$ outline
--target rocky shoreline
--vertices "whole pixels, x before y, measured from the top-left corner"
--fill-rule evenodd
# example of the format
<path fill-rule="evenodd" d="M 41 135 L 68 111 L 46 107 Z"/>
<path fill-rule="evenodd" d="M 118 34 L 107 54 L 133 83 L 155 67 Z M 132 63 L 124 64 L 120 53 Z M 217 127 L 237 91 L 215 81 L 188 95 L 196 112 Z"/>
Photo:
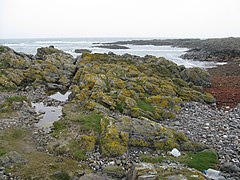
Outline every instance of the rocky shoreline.
<path fill-rule="evenodd" d="M 231 38 L 207 39 L 203 40 L 199 39 L 174 39 L 160 40 L 156 39 L 152 40 L 144 40 L 122 41 L 113 43 L 123 45 L 127 44 L 140 45 L 168 46 L 188 48 L 189 49 L 186 53 L 181 56 L 181 58 L 186 59 L 202 61 L 227 62 L 226 64 L 222 65 L 212 68 L 207 69 L 211 76 L 211 88 L 206 88 L 205 90 L 210 93 L 214 95 L 217 100 L 217 107 L 236 107 L 237 104 L 240 103 L 240 83 L 240 73 L 240 38 L 235 38 L 229 37 Z"/>
<path fill-rule="evenodd" d="M 201 61 L 211 61 L 218 62 L 239 61 L 240 59 L 240 38 L 235 38 L 231 37 L 229 38 L 204 39 L 203 40 L 199 39 L 171 39 L 161 40 L 157 39 L 149 40 L 143 40 L 121 41 L 115 42 L 112 44 L 126 45 L 124 44 L 140 45 L 144 45 L 165 46 L 169 46 L 187 48 L 189 49 L 185 54 L 181 56 L 184 59 L 196 60 Z"/>
<path fill-rule="evenodd" d="M 193 179 L 208 179 L 201 171 L 208 168 L 220 169 L 225 178 L 235 180 L 239 179 L 240 166 L 239 161 L 239 107 L 229 110 L 218 110 L 215 106 L 215 99 L 209 94 L 202 90 L 210 86 L 210 77 L 208 73 L 198 68 L 186 68 L 175 64 L 165 59 L 152 56 L 141 57 L 128 55 L 119 56 L 114 54 L 95 54 L 85 53 L 76 59 L 65 53 L 52 47 L 38 49 L 37 55 L 33 57 L 17 53 L 7 47 L 0 47 L 1 86 L 0 119 L 0 179 L 48 178 L 53 179 Z M 41 120 L 40 114 L 31 106 L 31 102 L 41 102 L 49 106 L 63 106 L 61 119 L 54 123 L 51 132 L 36 127 L 35 123 Z M 53 88 L 55 92 L 66 87 L 70 89 L 72 93 L 66 102 L 51 99 L 46 91 Z M 181 151 L 181 157 L 175 157 L 170 153 L 175 148 Z M 199 161 L 203 155 L 205 159 L 199 168 L 194 161 Z M 16 76 L 20 77 L 16 82 Z"/>

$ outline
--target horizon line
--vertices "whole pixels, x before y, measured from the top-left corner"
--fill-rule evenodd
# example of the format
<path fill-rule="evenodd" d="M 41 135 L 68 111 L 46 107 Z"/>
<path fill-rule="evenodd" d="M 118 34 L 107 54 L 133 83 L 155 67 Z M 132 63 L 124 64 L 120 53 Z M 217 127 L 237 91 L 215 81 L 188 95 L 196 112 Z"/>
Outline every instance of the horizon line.
<path fill-rule="evenodd" d="M 81 39 L 86 38 L 86 39 L 103 38 L 107 39 L 116 38 L 124 38 L 131 39 L 136 38 L 137 41 L 139 39 L 137 38 L 144 39 L 152 39 L 150 40 L 157 39 L 206 39 L 223 38 L 240 38 L 240 36 L 227 36 L 209 37 L 169 37 L 151 36 L 131 36 L 133 37 L 127 36 L 95 36 L 88 36 L 86 37 L 27 37 L 5 38 L 0 38 L 0 40 L 14 40 L 31 39 Z"/>

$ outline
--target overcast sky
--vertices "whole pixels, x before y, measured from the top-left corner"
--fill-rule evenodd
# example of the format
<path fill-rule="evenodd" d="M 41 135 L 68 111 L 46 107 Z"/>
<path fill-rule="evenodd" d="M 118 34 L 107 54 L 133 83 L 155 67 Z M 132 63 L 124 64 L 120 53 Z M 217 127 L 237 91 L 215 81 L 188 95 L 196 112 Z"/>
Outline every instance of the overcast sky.
<path fill-rule="evenodd" d="M 33 38 L 56 37 L 170 37 L 174 38 L 195 37 L 205 38 L 208 37 L 219 37 L 240 36 L 240 0 L 0 0 L 0 39 L 7 38 Z"/>

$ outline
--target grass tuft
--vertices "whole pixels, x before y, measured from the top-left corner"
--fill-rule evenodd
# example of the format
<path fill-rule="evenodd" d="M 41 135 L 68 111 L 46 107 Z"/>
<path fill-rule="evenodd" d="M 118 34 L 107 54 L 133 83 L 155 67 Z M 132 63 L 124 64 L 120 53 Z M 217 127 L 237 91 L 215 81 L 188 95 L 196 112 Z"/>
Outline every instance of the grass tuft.
<path fill-rule="evenodd" d="M 141 155 L 141 159 L 143 162 L 152 163 L 160 163 L 164 160 L 173 161 L 178 161 L 192 168 L 194 168 L 200 171 L 202 171 L 211 168 L 215 168 L 215 167 L 218 163 L 218 157 L 217 155 L 214 151 L 210 150 L 205 150 L 203 151 L 195 153 L 193 152 L 187 152 L 184 156 L 184 154 L 177 158 L 172 156 L 162 157 L 164 156 L 159 156 L 153 157 L 149 155 Z"/>
<path fill-rule="evenodd" d="M 161 156 L 152 157 L 148 155 L 141 155 L 141 159 L 143 162 L 150 163 L 160 163 L 165 159 L 163 158 L 165 157 Z"/>
<path fill-rule="evenodd" d="M 74 158 L 76 158 L 78 160 L 86 160 L 87 158 L 85 151 L 80 149 L 81 150 L 76 150 L 73 154 Z"/>
<path fill-rule="evenodd" d="M 67 118 L 67 119 L 78 122 L 81 124 L 81 129 L 85 131 L 91 131 L 100 133 L 101 131 L 101 129 L 100 122 L 103 116 L 95 113 L 92 113 L 88 114 L 81 114 L 73 115 Z"/>
<path fill-rule="evenodd" d="M 6 149 L 2 147 L 0 147 L 0 156 L 4 156 L 2 155 L 6 154 Z"/>
<path fill-rule="evenodd" d="M 202 151 L 197 153 L 189 152 L 188 152 L 186 157 L 179 160 L 181 161 L 181 162 L 186 164 L 190 167 L 194 168 L 200 171 L 206 170 L 206 169 L 210 168 L 214 168 L 215 165 L 218 164 L 218 158 L 217 154 L 213 151 L 209 151 L 209 150 L 207 151 Z"/>
<path fill-rule="evenodd" d="M 16 102 L 20 102 L 27 101 L 27 97 L 25 96 L 12 96 L 7 98 L 6 97 L 6 102 L 11 103 Z"/>
<path fill-rule="evenodd" d="M 143 100 L 138 100 L 137 103 L 138 107 L 143 110 L 148 111 L 152 113 L 154 113 L 154 111 L 155 111 L 153 106 L 145 101 Z"/>
<path fill-rule="evenodd" d="M 54 129 L 51 134 L 52 136 L 56 138 L 57 137 L 58 137 L 60 133 L 64 131 L 66 128 L 66 126 L 60 121 L 55 121 L 53 124 L 53 129 Z"/>

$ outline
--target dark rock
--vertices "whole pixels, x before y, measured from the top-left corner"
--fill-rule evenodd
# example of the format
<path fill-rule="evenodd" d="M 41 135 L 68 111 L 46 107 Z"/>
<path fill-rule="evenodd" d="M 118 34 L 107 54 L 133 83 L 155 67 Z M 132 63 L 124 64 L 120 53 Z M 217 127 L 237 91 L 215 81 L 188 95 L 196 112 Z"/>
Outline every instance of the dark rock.
<path fill-rule="evenodd" d="M 186 48 L 191 49 L 185 53 L 187 54 L 182 55 L 181 57 L 185 59 L 188 59 L 204 61 L 240 61 L 240 38 L 236 38 L 230 37 L 231 38 L 227 38 L 203 39 L 205 40 L 197 39 L 168 39 L 162 40 L 158 39 L 148 40 L 140 40 L 124 41 L 120 41 L 112 43 L 113 44 L 128 45 L 126 44 L 140 45 L 144 45 L 165 46 L 170 46 Z"/>
<path fill-rule="evenodd" d="M 240 172 L 240 168 L 238 167 L 234 164 L 229 162 L 230 163 L 226 163 L 221 166 L 220 170 L 224 172 L 233 173 Z"/>
<path fill-rule="evenodd" d="M 11 151 L 6 154 L 0 157 L 0 162 L 3 166 L 8 167 L 12 166 L 14 164 L 23 164 L 27 162 L 27 160 L 25 160 L 22 156 L 22 155 L 15 151 Z"/>
<path fill-rule="evenodd" d="M 73 52 L 78 53 L 91 53 L 93 51 L 86 49 L 75 49 L 75 51 Z"/>
<path fill-rule="evenodd" d="M 110 178 L 104 175 L 100 174 L 96 174 L 90 173 L 91 174 L 87 174 L 79 178 L 81 179 L 78 180 L 112 180 L 112 178 Z"/>
<path fill-rule="evenodd" d="M 61 171 L 57 171 L 53 173 L 52 176 L 57 179 L 71 180 L 70 179 L 70 175 L 69 177 L 68 173 Z"/>
<path fill-rule="evenodd" d="M 110 51 L 109 50 L 108 55 L 115 55 L 115 53 L 114 53 Z"/>
<path fill-rule="evenodd" d="M 123 178 L 125 175 L 125 169 L 124 171 L 123 167 L 115 166 L 108 166 L 104 168 L 103 169 L 103 173 L 108 175 L 109 176 L 113 177 L 114 178 Z"/>
<path fill-rule="evenodd" d="M 112 49 L 131 49 L 128 47 L 114 44 L 105 44 L 107 45 L 103 44 L 105 45 L 92 46 L 95 47 L 101 48 Z"/>
<path fill-rule="evenodd" d="M 66 89 L 66 87 L 55 83 L 46 83 L 47 88 L 50 89 Z"/>

